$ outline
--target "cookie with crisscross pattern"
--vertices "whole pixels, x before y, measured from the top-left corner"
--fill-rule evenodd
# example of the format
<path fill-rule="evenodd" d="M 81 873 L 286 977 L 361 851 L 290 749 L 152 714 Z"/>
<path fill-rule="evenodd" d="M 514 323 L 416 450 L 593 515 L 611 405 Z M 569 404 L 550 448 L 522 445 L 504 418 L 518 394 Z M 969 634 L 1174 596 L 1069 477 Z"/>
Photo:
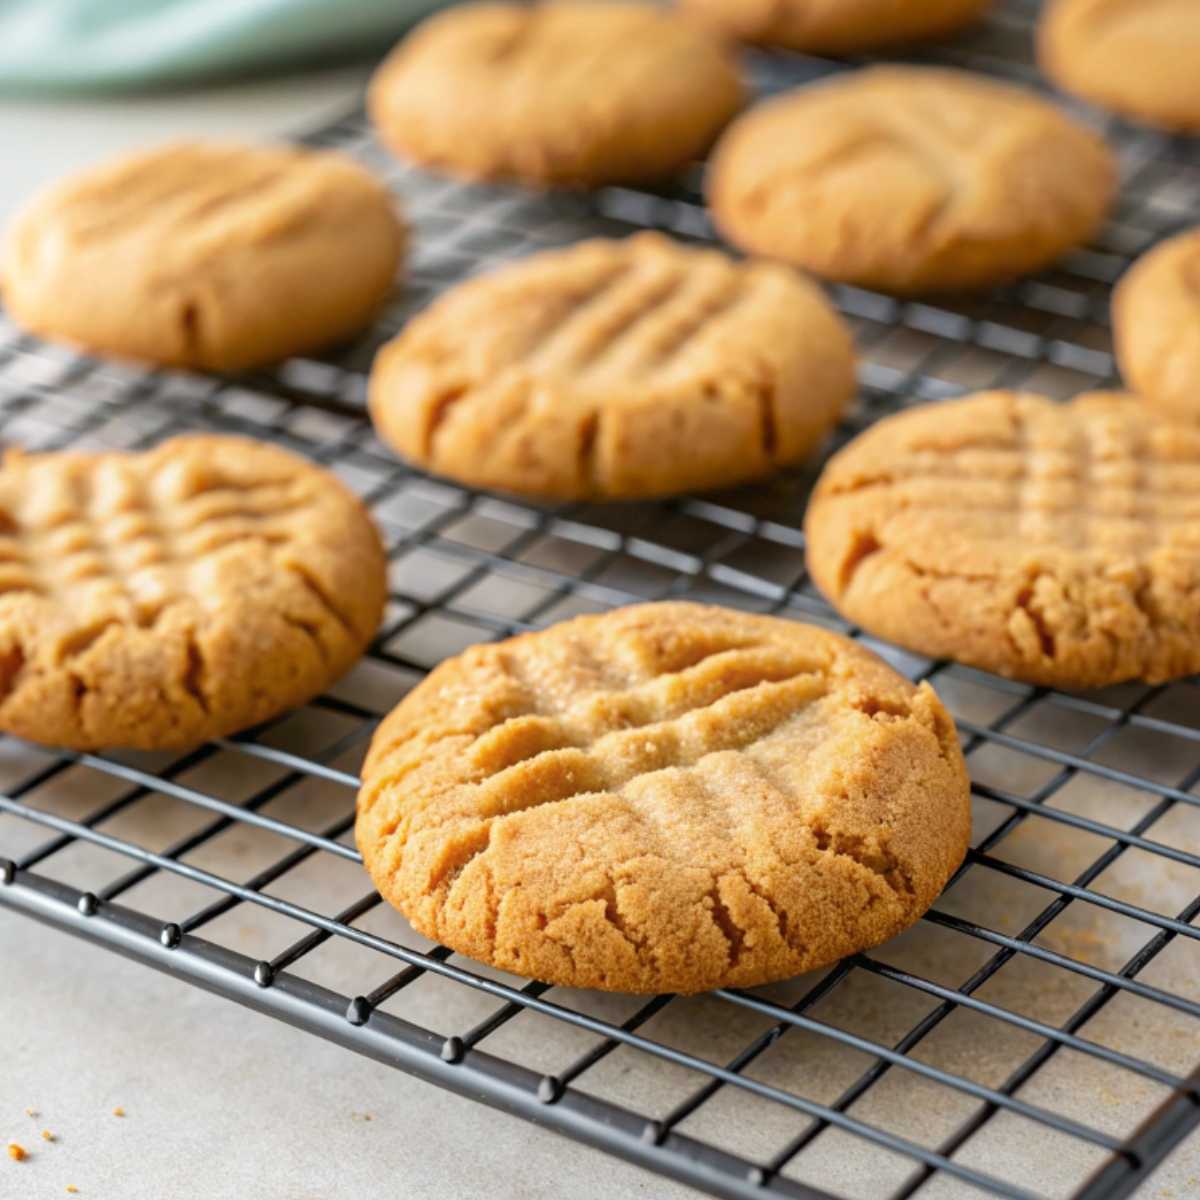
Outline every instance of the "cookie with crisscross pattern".
<path fill-rule="evenodd" d="M 200 435 L 173 439 L 148 452 L 8 454 L 0 468 L 0 729 L 40 742 L 83 749 L 124 746 L 148 749 L 188 745 L 257 723 L 311 697 L 344 671 L 360 654 L 379 623 L 385 590 L 384 559 L 379 538 L 359 501 L 332 475 L 281 449 L 235 437 Z"/>
<path fill-rule="evenodd" d="M 844 615 L 878 635 L 931 656 L 945 657 L 1036 683 L 1069 688 L 1097 687 L 1134 678 L 1156 682 L 1200 671 L 1200 428 L 1155 417 L 1141 402 L 1128 396 L 1095 394 L 1061 405 L 1034 395 L 997 392 L 918 408 L 878 422 L 830 460 L 813 495 L 806 519 L 808 563 L 814 580 Z"/>
<path fill-rule="evenodd" d="M 364 771 L 356 831 L 366 865 L 380 890 L 428 937 L 515 973 L 561 984 L 636 992 L 691 991 L 789 977 L 883 940 L 910 924 L 929 906 L 964 855 L 969 829 L 968 781 L 953 724 L 929 685 L 913 686 L 856 643 L 817 627 L 688 603 L 662 603 L 580 618 L 499 644 L 479 646 L 443 664 L 400 704 L 378 729 Z"/>
<path fill-rule="evenodd" d="M 729 127 L 715 151 L 706 184 L 710 205 L 719 228 L 743 250 L 791 262 L 826 278 L 902 294 L 983 287 L 1037 270 L 1088 239 L 1101 224 L 1118 183 L 1115 160 L 1100 138 L 1031 91 L 966 72 L 922 67 L 882 66 L 844 74 L 799 89 L 754 108 Z"/>
<path fill-rule="evenodd" d="M 411 461 L 470 485 L 543 497 L 635 498 L 727 485 L 759 477 L 804 458 L 829 431 L 854 388 L 854 356 L 849 332 L 816 286 L 787 268 L 763 263 L 739 263 L 718 252 L 687 247 L 654 233 L 621 240 L 595 240 L 537 255 L 459 286 L 418 317 L 378 354 L 370 380 L 370 411 L 381 436 Z"/>

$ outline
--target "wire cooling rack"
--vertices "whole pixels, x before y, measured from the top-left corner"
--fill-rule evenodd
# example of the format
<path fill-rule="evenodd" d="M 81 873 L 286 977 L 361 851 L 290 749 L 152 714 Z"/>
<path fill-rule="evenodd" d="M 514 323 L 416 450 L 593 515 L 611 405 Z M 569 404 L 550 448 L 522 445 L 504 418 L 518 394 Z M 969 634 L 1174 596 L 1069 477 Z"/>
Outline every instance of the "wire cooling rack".
<path fill-rule="evenodd" d="M 236 380 L 119 367 L 37 343 L 5 324 L 0 331 L 0 413 L 5 441 L 37 448 L 149 445 L 172 433 L 204 427 L 271 438 L 331 467 L 367 500 L 390 545 L 393 587 L 385 626 L 363 663 L 324 697 L 259 729 L 178 755 L 59 753 L 0 739 L 0 903 L 397 1067 L 723 1197 L 1079 1196 L 1093 1200 L 1130 1195 L 1200 1121 L 1200 694 L 1196 680 L 1068 696 L 875 646 L 910 677 L 931 679 L 956 715 L 972 769 L 976 825 L 969 859 L 925 921 L 890 944 L 784 985 L 691 998 L 635 998 L 569 991 L 506 976 L 423 941 L 369 888 L 351 837 L 355 772 L 376 721 L 432 664 L 472 643 L 627 602 L 683 595 L 845 628 L 804 575 L 800 515 L 815 466 L 758 489 L 644 505 L 529 507 L 432 480 L 395 462 L 362 419 L 366 372 L 374 347 L 446 285 L 505 259 L 593 234 L 653 225 L 692 238 L 711 236 L 692 178 L 668 194 L 611 189 L 593 195 L 542 197 L 509 188 L 460 186 L 398 166 L 378 149 L 359 113 L 307 139 L 358 155 L 401 192 L 416 235 L 410 275 L 397 305 L 365 340 L 329 359 L 289 361 L 273 373 Z M 1131 258 L 1200 210 L 1200 148 L 1113 125 L 1127 177 L 1121 207 L 1100 241 L 1049 273 L 965 303 L 901 302 L 845 287 L 834 290 L 865 357 L 861 401 L 835 440 L 907 405 L 973 388 L 1022 386 L 1060 396 L 1113 382 L 1106 309 L 1110 286 Z M 926 57 L 1029 80 L 1030 3 L 1005 4 L 981 31 Z M 846 65 L 764 54 L 750 68 L 767 90 Z"/>

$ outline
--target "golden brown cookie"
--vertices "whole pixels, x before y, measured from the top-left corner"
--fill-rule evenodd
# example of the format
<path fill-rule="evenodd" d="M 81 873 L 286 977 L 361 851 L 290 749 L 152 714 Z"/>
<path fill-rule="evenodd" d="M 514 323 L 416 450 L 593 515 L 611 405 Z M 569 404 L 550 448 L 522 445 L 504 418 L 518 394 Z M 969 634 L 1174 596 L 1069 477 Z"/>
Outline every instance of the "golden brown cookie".
<path fill-rule="evenodd" d="M 797 264 L 827 278 L 900 294 L 983 287 L 1037 270 L 1086 240 L 1102 222 L 1118 181 L 1114 158 L 1099 138 L 1029 91 L 974 75 L 945 69 L 890 66 L 861 70 L 799 89 L 755 108 L 732 125 L 718 145 L 708 177 L 709 202 L 720 230 L 741 249 Z"/>
<path fill-rule="evenodd" d="M 679 8 L 730 36 L 752 43 L 777 46 L 817 55 L 837 55 L 947 36 L 971 24 L 990 6 L 991 0 L 678 0 Z"/>
<path fill-rule="evenodd" d="M 728 485 L 762 476 L 805 457 L 832 427 L 855 385 L 852 339 L 818 288 L 787 268 L 761 263 L 737 263 L 717 251 L 689 248 L 652 233 L 623 240 L 596 240 L 541 254 L 464 284 L 441 299 L 380 351 L 370 377 L 370 408 L 379 434 L 410 461 L 469 485 L 547 498 L 634 498 Z"/>
<path fill-rule="evenodd" d="M 39 335 L 69 340 L 91 350 L 178 367 L 223 370 L 245 369 L 334 343 L 364 326 L 390 293 L 405 237 L 388 193 L 365 170 L 338 154 L 293 148 L 216 143 L 178 143 L 86 170 L 36 195 L 8 230 L 4 256 L 4 299 L 14 318 Z"/>
<path fill-rule="evenodd" d="M 565 2 L 526 5 L 489 3 L 454 8 L 426 21 L 397 48 L 378 71 L 369 91 L 369 111 L 381 139 L 398 154 L 431 168 L 466 178 L 520 180 L 535 186 L 588 187 L 607 183 L 646 181 L 668 176 L 702 154 L 744 101 L 735 61 L 711 34 L 683 18 L 642 3 Z"/>
<path fill-rule="evenodd" d="M 332 475 L 279 448 L 235 437 L 197 435 L 176 438 L 146 452 L 7 454 L 0 469 L 0 729 L 37 742 L 83 749 L 121 746 L 148 749 L 184 746 L 253 725 L 311 697 L 355 662 L 377 627 L 385 594 L 384 558 L 378 535 L 358 500 Z"/>
<path fill-rule="evenodd" d="M 1038 58 L 1045 73 L 1064 90 L 1139 122 L 1181 132 L 1200 132 L 1200 5 L 1194 0 L 1050 0 L 1038 27 Z"/>
<path fill-rule="evenodd" d="M 1132 397 L 1097 393 L 1063 405 L 1029 394 L 994 392 L 917 408 L 882 420 L 831 459 L 813 495 L 806 519 L 809 569 L 815 582 L 845 616 L 875 634 L 932 657 L 944 657 L 1034 683 L 1067 688 L 1092 688 L 1132 679 L 1164 681 L 1200 670 L 1200 430 L 1156 418 Z"/>
<path fill-rule="evenodd" d="M 1138 260 L 1122 279 L 1113 293 L 1113 333 L 1119 365 L 1128 385 L 1180 419 L 1200 419 L 1200 227 L 1165 241 Z"/>
<path fill-rule="evenodd" d="M 371 744 L 358 803 L 356 838 L 377 888 L 427 937 L 508 971 L 561 985 L 633 992 L 695 992 L 720 986 L 747 986 L 792 976 L 883 941 L 911 924 L 928 908 L 964 856 L 970 824 L 967 776 L 953 723 L 927 683 L 916 688 L 856 643 L 817 627 L 688 603 L 662 603 L 587 616 L 498 644 L 480 645 L 441 665 L 384 720 Z"/>

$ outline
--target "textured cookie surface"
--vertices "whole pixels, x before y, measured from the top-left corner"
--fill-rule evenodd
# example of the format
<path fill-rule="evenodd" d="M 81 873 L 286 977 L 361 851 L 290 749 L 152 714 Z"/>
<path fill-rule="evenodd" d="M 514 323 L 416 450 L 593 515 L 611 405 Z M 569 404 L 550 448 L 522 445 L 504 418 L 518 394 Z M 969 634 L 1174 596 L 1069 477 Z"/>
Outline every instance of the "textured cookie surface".
<path fill-rule="evenodd" d="M 1182 418 L 1200 419 L 1200 228 L 1166 241 L 1142 257 L 1118 284 L 1113 297 L 1113 334 L 1122 374 L 1130 386 L 1155 404 Z"/>
<path fill-rule="evenodd" d="M 310 697 L 344 671 L 362 651 L 380 620 L 385 586 L 383 553 L 378 536 L 357 499 L 335 477 L 280 449 L 238 438 L 200 435 L 176 438 L 144 453 L 9 453 L 0 469 L 0 729 L 42 743 L 86 749 L 114 746 L 157 748 L 188 745 L 254 724 Z"/>
<path fill-rule="evenodd" d="M 909 925 L 931 904 L 965 853 L 969 829 L 968 781 L 953 724 L 928 684 L 916 688 L 855 643 L 816 627 L 693 604 L 666 602 L 584 617 L 503 643 L 480 646 L 442 664 L 380 725 L 365 766 L 355 834 L 378 889 L 426 936 L 506 970 L 559 984 L 636 992 L 695 991 L 789 977 L 881 941 Z"/>
<path fill-rule="evenodd" d="M 1038 48 L 1040 64 L 1047 75 L 1063 89 L 1134 120 L 1180 132 L 1200 132 L 1200 5 L 1194 0 L 1055 0 L 1048 6 L 1039 25 Z"/>
<path fill-rule="evenodd" d="M 405 236 L 387 192 L 364 170 L 337 153 L 219 143 L 181 143 L 132 156 L 78 174 L 36 196 L 8 230 L 4 256 L 4 299 L 13 317 L 40 335 L 72 341 L 92 350 L 174 366 L 218 370 L 241 369 L 332 343 L 362 328 L 391 291 Z"/>
<path fill-rule="evenodd" d="M 841 54 L 952 34 L 981 16 L 992 0 L 678 0 L 682 9 L 727 34 L 752 43 L 781 46 L 813 54 Z"/>
<path fill-rule="evenodd" d="M 882 637 L 934 657 L 945 657 L 1035 683 L 1071 688 L 1097 687 L 1129 679 L 1160 681 L 1200 671 L 1200 430 L 1153 417 L 1138 399 L 1096 393 L 1063 406 L 1033 395 L 996 392 L 922 407 L 879 422 L 831 459 L 817 486 L 806 517 L 809 568 L 817 584 L 845 616 Z"/>
<path fill-rule="evenodd" d="M 1100 139 L 1035 95 L 1015 87 L 958 71 L 888 66 L 858 71 L 788 93 L 749 112 L 730 127 L 715 152 L 707 183 L 710 204 L 721 231 L 744 250 L 792 262 L 827 278 L 898 293 L 982 287 L 1038 269 L 1088 238 L 1101 223 L 1117 184 L 1114 160 Z"/>
<path fill-rule="evenodd" d="M 743 93 L 734 61 L 710 33 L 680 17 L 645 4 L 566 2 L 526 5 L 488 3 L 458 7 L 429 20 L 405 40 L 379 70 L 370 88 L 369 110 L 381 138 L 398 153 L 437 170 L 469 178 L 521 180 L 541 186 L 583 186 L 654 179 L 672 173 L 703 153 L 741 104 Z"/>
<path fill-rule="evenodd" d="M 818 289 L 789 269 L 761 263 L 736 263 L 719 252 L 686 248 L 657 235 L 645 234 L 621 241 L 593 241 L 545 253 L 460 286 L 419 317 L 379 352 L 370 381 L 371 414 L 381 435 L 408 459 L 466 484 L 545 497 L 639 497 L 726 485 L 761 476 L 804 457 L 827 432 L 854 389 L 854 359 L 850 335 Z"/>

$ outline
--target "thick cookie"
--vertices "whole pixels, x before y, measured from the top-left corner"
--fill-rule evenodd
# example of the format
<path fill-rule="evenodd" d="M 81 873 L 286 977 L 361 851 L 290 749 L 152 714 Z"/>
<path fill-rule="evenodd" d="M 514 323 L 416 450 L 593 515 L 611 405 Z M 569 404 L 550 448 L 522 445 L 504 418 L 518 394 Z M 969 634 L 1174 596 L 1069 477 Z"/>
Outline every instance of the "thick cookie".
<path fill-rule="evenodd" d="M 634 992 L 690 992 L 784 979 L 883 941 L 913 923 L 931 904 L 964 856 L 970 825 L 967 776 L 953 723 L 929 685 L 913 686 L 856 643 L 813 626 L 687 603 L 664 603 L 582 617 L 537 633 L 471 649 L 440 666 L 383 721 L 372 744 L 359 797 L 356 837 L 376 886 L 426 936 L 508 971 L 562 985 Z"/>
<path fill-rule="evenodd" d="M 1112 304 L 1113 334 L 1122 375 L 1131 387 L 1180 418 L 1200 419 L 1200 227 L 1164 242 L 1138 260 L 1115 288 Z"/>
<path fill-rule="evenodd" d="M 849 333 L 816 286 L 786 268 L 762 263 L 736 263 L 717 251 L 688 248 L 651 233 L 622 240 L 597 240 L 542 254 L 462 285 L 441 299 L 379 352 L 370 380 L 370 408 L 379 434 L 409 460 L 466 484 L 547 498 L 634 498 L 727 485 L 762 476 L 806 456 L 830 429 L 854 388 L 854 351 Z"/>
<path fill-rule="evenodd" d="M 246 369 L 341 340 L 366 324 L 391 291 L 405 236 L 387 191 L 364 170 L 338 154 L 290 148 L 182 142 L 85 171 L 37 195 L 8 230 L 4 259 L 4 300 L 13 317 L 39 335 L 69 340 L 91 350 L 178 367 L 223 370 Z"/>
<path fill-rule="evenodd" d="M 1200 5 L 1194 0 L 1051 0 L 1038 27 L 1038 58 L 1043 70 L 1062 89 L 1139 122 L 1179 132 L 1200 132 Z"/>
<path fill-rule="evenodd" d="M 647 181 L 670 175 L 703 153 L 744 100 L 735 61 L 711 34 L 683 18 L 642 3 L 565 2 L 530 5 L 486 3 L 455 8 L 425 21 L 382 65 L 370 87 L 369 110 L 381 139 L 399 154 L 431 168 L 469 179 L 515 179 L 537 186 L 588 187 L 607 183 Z"/>
<path fill-rule="evenodd" d="M 1133 397 L 1095 394 L 1062 406 L 1034 395 L 996 392 L 919 408 L 882 420 L 831 459 L 812 497 L 806 520 L 809 568 L 815 582 L 845 616 L 879 636 L 933 657 L 944 657 L 1034 683 L 1067 688 L 1094 688 L 1134 678 L 1157 682 L 1200 671 L 1200 429 L 1156 419 Z"/>
<path fill-rule="evenodd" d="M 385 594 L 384 557 L 378 536 L 358 500 L 333 476 L 278 448 L 234 437 L 187 435 L 142 453 L 9 453 L 0 468 L 0 729 L 37 742 L 83 749 L 123 746 L 149 749 L 189 745 L 257 723 L 313 696 L 354 662 L 376 630 Z"/>
<path fill-rule="evenodd" d="M 681 9 L 728 35 L 751 43 L 779 46 L 811 54 L 838 55 L 951 35 L 977 19 L 989 6 L 992 0 L 677 0 Z"/>
<path fill-rule="evenodd" d="M 1099 138 L 1029 91 L 978 76 L 945 69 L 885 66 L 858 71 L 800 89 L 759 106 L 733 124 L 716 149 L 707 184 L 712 212 L 722 232 L 744 250 L 794 263 L 827 278 L 898 294 L 983 287 L 1039 269 L 1088 238 L 1101 224 L 1117 184 L 1115 159 Z"/>

